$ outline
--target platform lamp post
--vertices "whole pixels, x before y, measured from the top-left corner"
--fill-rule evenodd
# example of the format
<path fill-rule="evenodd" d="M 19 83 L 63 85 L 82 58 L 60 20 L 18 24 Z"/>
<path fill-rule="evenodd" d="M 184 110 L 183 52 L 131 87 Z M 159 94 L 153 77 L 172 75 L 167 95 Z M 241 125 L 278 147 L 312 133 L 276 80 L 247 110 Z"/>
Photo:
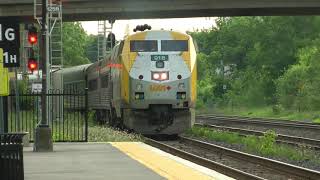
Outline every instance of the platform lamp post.
<path fill-rule="evenodd" d="M 35 132 L 34 145 L 33 150 L 36 152 L 48 152 L 53 151 L 53 146 L 51 133 L 51 129 L 48 124 L 47 103 L 47 99 L 46 95 L 47 91 L 47 66 L 49 62 L 48 53 L 49 44 L 48 43 L 48 15 L 47 8 L 48 0 L 42 0 L 42 20 L 41 27 L 40 50 L 40 61 L 42 72 L 42 84 L 41 103 L 41 107 L 42 115 L 40 123 L 37 126 Z"/>

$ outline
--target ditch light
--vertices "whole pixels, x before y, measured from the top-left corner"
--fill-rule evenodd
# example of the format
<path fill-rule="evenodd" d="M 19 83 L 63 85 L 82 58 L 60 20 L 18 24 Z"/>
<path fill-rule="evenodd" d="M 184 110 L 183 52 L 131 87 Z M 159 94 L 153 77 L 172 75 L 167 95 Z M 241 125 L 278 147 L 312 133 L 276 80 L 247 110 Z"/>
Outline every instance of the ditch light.
<path fill-rule="evenodd" d="M 138 100 L 143 100 L 144 98 L 144 93 L 142 92 L 136 92 L 135 95 L 135 99 Z"/>

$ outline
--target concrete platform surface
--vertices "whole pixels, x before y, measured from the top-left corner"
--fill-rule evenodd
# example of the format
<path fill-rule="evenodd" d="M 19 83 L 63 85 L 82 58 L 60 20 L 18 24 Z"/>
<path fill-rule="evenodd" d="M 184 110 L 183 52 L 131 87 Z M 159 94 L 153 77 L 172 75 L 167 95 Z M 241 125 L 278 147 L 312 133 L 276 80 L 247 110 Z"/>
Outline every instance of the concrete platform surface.
<path fill-rule="evenodd" d="M 117 149 L 110 144 L 106 143 L 54 143 L 54 152 L 33 152 L 32 147 L 24 147 L 24 162 L 25 180 L 100 180 L 113 179 L 111 180 L 122 179 L 139 180 L 166 179 L 153 171 L 134 160 Z"/>
<path fill-rule="evenodd" d="M 189 180 L 205 180 L 209 179 L 224 180 L 233 179 L 217 172 L 172 155 L 153 147 L 140 142 L 113 142 L 109 143 L 54 143 L 54 152 L 33 152 L 32 147 L 24 147 L 24 157 L 25 179 L 29 180 L 103 180 L 110 179 L 115 180 L 119 179 L 124 180 L 156 180 L 160 179 Z"/>

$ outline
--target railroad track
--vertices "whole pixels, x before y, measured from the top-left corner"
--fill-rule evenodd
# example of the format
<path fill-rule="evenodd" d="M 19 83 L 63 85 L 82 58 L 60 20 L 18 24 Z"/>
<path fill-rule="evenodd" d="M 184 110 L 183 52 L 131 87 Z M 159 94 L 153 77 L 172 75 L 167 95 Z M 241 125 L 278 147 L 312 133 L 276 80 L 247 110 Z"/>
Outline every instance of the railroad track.
<path fill-rule="evenodd" d="M 169 141 L 161 142 L 150 139 L 147 138 L 145 142 L 150 145 L 172 154 L 206 167 L 217 171 L 228 176 L 238 179 L 250 180 L 253 179 L 275 179 L 279 180 L 283 179 L 287 180 L 303 179 L 316 180 L 320 179 L 320 172 L 296 166 L 273 160 L 245 153 L 197 140 L 184 137 L 179 137 L 178 141 Z"/>
<path fill-rule="evenodd" d="M 202 116 L 212 117 L 221 118 L 236 119 L 251 120 L 255 120 L 259 121 L 261 120 L 265 122 L 266 121 L 274 122 L 278 122 L 287 124 L 302 125 L 320 126 L 320 124 L 310 122 L 298 121 L 286 120 L 282 119 L 270 118 L 250 117 L 242 116 L 228 115 L 224 115 L 208 114 L 205 114 L 201 115 L 198 116 Z"/>
<path fill-rule="evenodd" d="M 196 118 L 197 122 L 206 124 L 222 126 L 232 127 L 244 129 L 256 130 L 261 131 L 265 131 L 270 129 L 275 130 L 277 134 L 281 134 L 291 136 L 295 136 L 307 138 L 320 140 L 320 124 L 301 122 L 292 121 L 278 120 L 274 120 L 259 118 L 246 118 L 230 116 L 210 115 L 197 115 Z"/>
<path fill-rule="evenodd" d="M 283 143 L 292 145 L 300 147 L 305 146 L 316 150 L 320 150 L 320 140 L 313 139 L 300 137 L 277 134 L 277 138 L 276 139 L 278 143 Z M 238 133 L 242 135 L 253 135 L 260 136 L 264 135 L 264 132 L 262 131 L 252 130 L 237 128 L 222 126 L 221 126 L 206 124 L 195 123 L 195 126 L 212 128 L 213 129 L 221 130 L 225 131 L 234 132 Z"/>

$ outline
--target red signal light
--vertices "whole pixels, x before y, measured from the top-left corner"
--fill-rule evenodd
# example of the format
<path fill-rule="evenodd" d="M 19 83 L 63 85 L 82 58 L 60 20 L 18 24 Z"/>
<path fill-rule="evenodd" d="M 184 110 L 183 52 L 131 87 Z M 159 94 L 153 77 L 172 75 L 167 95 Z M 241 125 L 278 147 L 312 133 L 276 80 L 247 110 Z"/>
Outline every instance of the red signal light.
<path fill-rule="evenodd" d="M 28 69 L 32 72 L 37 69 L 38 65 L 37 61 L 35 59 L 31 58 L 28 60 Z"/>
<path fill-rule="evenodd" d="M 37 29 L 33 26 L 29 28 L 28 35 L 28 42 L 32 45 L 36 44 L 38 40 L 38 38 Z"/>
<path fill-rule="evenodd" d="M 36 44 L 37 42 L 37 36 L 31 35 L 29 35 L 28 38 L 29 43 L 32 44 Z"/>

